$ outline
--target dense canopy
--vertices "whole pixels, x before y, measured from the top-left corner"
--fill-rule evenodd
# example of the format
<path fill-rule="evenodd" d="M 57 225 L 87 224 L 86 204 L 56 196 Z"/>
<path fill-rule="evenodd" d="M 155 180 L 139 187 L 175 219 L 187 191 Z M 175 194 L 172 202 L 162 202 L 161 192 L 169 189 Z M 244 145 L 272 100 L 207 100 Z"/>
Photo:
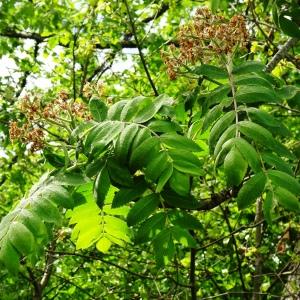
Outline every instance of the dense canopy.
<path fill-rule="evenodd" d="M 112 0 L 50 0 L 2 0 L 0 7 L 0 299 L 298 299 L 300 282 L 300 229 L 299 225 L 300 165 L 300 6 L 297 0 L 232 1 L 226 0 Z"/>

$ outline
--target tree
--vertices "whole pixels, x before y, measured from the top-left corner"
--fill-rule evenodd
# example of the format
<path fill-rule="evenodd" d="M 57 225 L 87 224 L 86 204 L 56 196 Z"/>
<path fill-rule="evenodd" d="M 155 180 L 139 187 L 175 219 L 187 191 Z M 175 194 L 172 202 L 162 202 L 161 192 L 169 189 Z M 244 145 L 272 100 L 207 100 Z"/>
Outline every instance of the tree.
<path fill-rule="evenodd" d="M 100 299 L 105 298 L 120 299 L 186 299 L 270 299 L 274 298 L 295 299 L 299 296 L 297 286 L 299 243 L 299 129 L 299 60 L 296 54 L 300 35 L 298 1 L 209 1 L 210 9 L 204 7 L 204 1 L 123 1 L 56 2 L 34 1 L 25 2 L 3 1 L 0 28 L 2 55 L 10 55 L 21 73 L 1 78 L 2 84 L 1 116 L 5 150 L 3 159 L 4 173 L 0 179 L 3 202 L 3 216 L 0 226 L 0 260 L 6 269 L 2 270 L 4 299 L 30 298 L 27 285 L 31 286 L 33 299 Z M 47 90 L 27 87 L 34 78 L 51 79 L 51 88 Z M 120 71 L 120 61 L 133 55 L 129 69 Z M 29 190 L 33 177 L 40 177 L 37 183 Z M 51 68 L 43 66 L 48 58 Z"/>

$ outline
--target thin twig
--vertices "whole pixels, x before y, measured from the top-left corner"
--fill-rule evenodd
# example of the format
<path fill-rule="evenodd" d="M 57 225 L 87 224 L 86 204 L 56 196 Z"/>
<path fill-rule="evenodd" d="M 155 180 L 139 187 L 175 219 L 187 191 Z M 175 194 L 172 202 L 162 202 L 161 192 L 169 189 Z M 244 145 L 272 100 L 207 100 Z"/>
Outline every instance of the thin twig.
<path fill-rule="evenodd" d="M 262 224 L 256 227 L 255 238 L 256 255 L 255 262 L 255 270 L 254 275 L 257 276 L 253 278 L 253 294 L 252 299 L 255 300 L 260 300 L 261 298 L 259 294 L 257 293 L 260 291 L 260 287 L 262 282 L 262 278 L 258 275 L 262 275 L 262 256 L 259 249 L 261 245 L 262 239 Z M 263 219 L 262 204 L 262 200 L 260 197 L 257 201 L 256 206 L 256 210 L 255 223 L 260 223 Z"/>
<path fill-rule="evenodd" d="M 292 37 L 294 38 L 289 38 L 286 42 L 278 51 L 273 57 L 267 65 L 266 64 L 265 71 L 267 72 L 271 72 L 277 65 L 282 59 L 286 58 L 287 55 L 289 50 L 294 46 L 296 45 L 299 40 L 299 38 L 298 38 Z"/>
<path fill-rule="evenodd" d="M 223 299 L 223 297 L 228 296 L 240 296 L 244 297 L 239 299 L 246 299 L 245 297 L 252 293 L 253 292 L 226 292 L 224 293 L 212 296 L 201 298 L 203 300 L 214 299 L 216 298 Z M 260 295 L 270 296 L 274 298 L 281 298 L 281 296 L 273 295 L 272 295 L 268 293 L 262 292 L 256 293 Z"/>
<path fill-rule="evenodd" d="M 203 250 L 210 247 L 211 246 L 224 240 L 242 231 L 249 229 L 254 228 L 260 225 L 265 221 L 263 220 L 262 220 L 258 223 L 254 223 L 256 224 L 246 226 L 242 226 L 239 228 L 235 230 L 234 230 L 229 234 L 215 240 L 197 249 L 197 251 Z"/>
<path fill-rule="evenodd" d="M 191 289 L 190 287 L 191 295 L 191 300 L 196 300 L 197 298 L 196 278 L 195 276 L 196 262 L 196 257 L 197 251 L 195 248 L 191 248 L 190 251 L 190 283 Z M 192 236 L 194 236 L 194 232 L 192 230 L 191 232 Z"/>
<path fill-rule="evenodd" d="M 242 263 L 239 254 L 237 243 L 234 235 L 231 236 L 235 252 L 236 256 L 237 263 L 239 276 L 244 293 L 245 292 L 247 292 L 243 276 L 242 267 Z M 233 231 L 227 213 L 220 204 L 220 208 L 222 212 L 226 223 L 229 231 L 231 234 Z M 248 299 L 248 297 L 245 293 L 245 299 Z"/>
<path fill-rule="evenodd" d="M 130 24 L 134 38 L 140 57 L 143 67 L 147 76 L 149 82 L 156 97 L 157 96 L 160 95 L 159 94 L 156 88 L 152 79 L 146 63 L 144 56 L 142 52 L 142 49 L 138 39 L 136 30 L 132 16 L 128 5 L 127 0 L 124 0 L 124 3 L 126 7 L 127 12 L 129 19 Z"/>

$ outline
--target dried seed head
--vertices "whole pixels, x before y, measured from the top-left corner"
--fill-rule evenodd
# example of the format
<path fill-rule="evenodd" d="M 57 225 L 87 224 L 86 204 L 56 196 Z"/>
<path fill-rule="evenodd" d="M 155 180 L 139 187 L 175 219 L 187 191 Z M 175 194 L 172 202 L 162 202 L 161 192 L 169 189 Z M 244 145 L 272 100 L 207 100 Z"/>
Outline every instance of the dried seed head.
<path fill-rule="evenodd" d="M 59 93 L 58 98 L 64 101 L 67 101 L 69 99 L 69 95 L 65 90 L 61 90 Z"/>
<path fill-rule="evenodd" d="M 27 143 L 30 143 L 31 145 L 30 149 L 33 152 L 40 150 L 44 147 L 44 143 L 43 138 L 44 138 L 44 134 L 42 130 L 38 128 L 28 131 L 25 138 Z"/>
<path fill-rule="evenodd" d="M 191 22 L 181 27 L 178 33 L 178 41 L 179 45 L 178 49 L 171 45 L 168 52 L 162 52 L 162 58 L 167 68 L 167 72 L 171 79 L 175 79 L 179 68 L 185 65 L 191 64 L 195 64 L 197 61 L 208 62 L 215 58 L 219 58 L 225 55 L 233 55 L 237 48 L 242 50 L 246 47 L 248 40 L 248 34 L 244 18 L 238 15 L 232 17 L 228 22 L 224 17 L 212 14 L 208 8 L 199 8 L 196 12 L 195 16 Z"/>
<path fill-rule="evenodd" d="M 18 127 L 18 126 L 17 122 L 14 121 L 9 124 L 9 132 L 10 140 L 12 141 L 18 139 L 22 136 L 23 132 L 22 128 Z"/>
<path fill-rule="evenodd" d="M 90 83 L 88 81 L 84 86 L 82 92 L 83 90 L 83 93 L 84 97 L 89 98 L 91 97 L 93 93 L 93 89 Z"/>

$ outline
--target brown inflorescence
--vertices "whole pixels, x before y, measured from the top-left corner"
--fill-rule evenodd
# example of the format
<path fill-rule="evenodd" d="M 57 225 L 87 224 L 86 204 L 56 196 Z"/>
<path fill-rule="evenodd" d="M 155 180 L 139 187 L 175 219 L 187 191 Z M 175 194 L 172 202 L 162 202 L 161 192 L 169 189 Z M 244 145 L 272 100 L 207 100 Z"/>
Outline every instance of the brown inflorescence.
<path fill-rule="evenodd" d="M 239 15 L 234 16 L 228 21 L 223 16 L 213 15 L 208 8 L 199 8 L 191 22 L 181 27 L 178 34 L 178 38 L 179 48 L 175 47 L 175 45 L 171 45 L 168 52 L 162 52 L 162 57 L 167 68 L 167 72 L 171 80 L 175 78 L 180 67 L 185 65 L 194 64 L 198 61 L 207 62 L 215 58 L 221 58 L 225 56 L 232 55 L 238 49 L 244 49 L 248 42 L 248 34 L 245 21 L 243 17 Z"/>
<path fill-rule="evenodd" d="M 59 93 L 56 99 L 44 106 L 41 103 L 39 99 L 35 97 L 32 100 L 29 96 L 25 96 L 20 103 L 20 109 L 25 115 L 27 119 L 31 121 L 45 119 L 49 119 L 55 120 L 64 114 L 72 113 L 74 117 L 85 118 L 83 119 L 89 118 L 88 108 L 82 103 L 76 101 L 74 102 L 69 99 L 69 94 L 63 90 L 59 92 Z"/>
<path fill-rule="evenodd" d="M 27 133 L 25 137 L 27 143 L 31 143 L 31 147 L 30 148 L 32 152 L 34 152 L 43 149 L 44 145 L 44 134 L 43 130 L 39 128 L 35 128 L 28 132 Z"/>
<path fill-rule="evenodd" d="M 20 138 L 23 134 L 23 129 L 19 127 L 18 128 L 18 123 L 15 121 L 14 121 L 10 123 L 9 128 L 9 132 L 10 140 L 12 141 Z"/>
<path fill-rule="evenodd" d="M 43 129 L 37 128 L 30 129 L 30 124 L 26 123 L 21 127 L 19 127 L 17 122 L 13 120 L 10 124 L 9 130 L 10 140 L 20 140 L 24 143 L 30 144 L 30 149 L 33 153 L 34 152 L 43 148 L 44 146 L 44 134 L 42 130 Z"/>
<path fill-rule="evenodd" d="M 28 120 L 33 120 L 39 118 L 39 113 L 41 108 L 39 99 L 35 97 L 32 99 L 30 99 L 29 95 L 25 95 L 27 96 L 24 96 L 20 103 L 20 109 L 26 116 Z"/>
<path fill-rule="evenodd" d="M 91 116 L 85 104 L 76 101 L 72 101 L 66 91 L 62 90 L 54 100 L 45 105 L 43 105 L 38 97 L 26 95 L 21 101 L 19 107 L 21 111 L 26 117 L 27 121 L 23 126 L 19 127 L 16 121 L 10 122 L 9 132 L 11 141 L 19 139 L 22 143 L 30 144 L 30 150 L 34 152 L 43 148 L 45 143 L 45 139 L 44 132 L 42 128 L 47 126 L 47 123 L 53 125 L 61 126 L 63 127 L 68 126 L 71 121 L 70 113 L 72 117 L 76 117 L 81 119 L 90 120 Z"/>
<path fill-rule="evenodd" d="M 104 85 L 102 81 L 98 81 L 97 84 L 92 83 L 88 82 L 84 85 L 82 92 L 84 97 L 88 98 L 88 99 L 92 97 L 93 96 L 99 96 L 99 97 L 103 96 L 105 89 Z"/>

